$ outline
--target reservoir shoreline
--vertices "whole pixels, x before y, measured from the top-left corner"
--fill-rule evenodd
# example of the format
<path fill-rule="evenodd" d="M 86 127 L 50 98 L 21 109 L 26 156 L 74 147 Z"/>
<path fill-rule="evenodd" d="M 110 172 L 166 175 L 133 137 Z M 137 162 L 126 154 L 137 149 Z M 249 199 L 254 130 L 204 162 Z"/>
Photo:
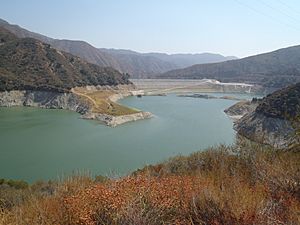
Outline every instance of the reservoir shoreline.
<path fill-rule="evenodd" d="M 38 91 L 19 90 L 0 92 L 0 107 L 26 106 L 31 107 L 37 107 L 49 109 L 64 109 L 76 112 L 81 114 L 81 118 L 86 119 L 90 119 L 99 121 L 108 126 L 113 127 L 129 122 L 144 119 L 151 118 L 153 115 L 149 112 L 137 111 L 133 113 L 121 115 L 112 115 L 105 113 L 94 112 L 92 109 L 91 102 L 94 99 L 83 99 L 83 94 L 81 94 L 72 89 L 71 92 L 63 93 L 56 92 Z M 115 87 L 103 86 L 88 86 L 83 88 L 88 90 L 101 91 L 113 91 L 114 93 L 109 95 L 108 97 L 111 102 L 117 103 L 118 100 L 125 98 L 129 96 L 137 96 L 140 92 L 135 89 L 133 85 L 119 85 Z"/>
<path fill-rule="evenodd" d="M 128 85 L 106 86 L 89 86 L 72 88 L 70 92 L 61 93 L 59 92 L 41 91 L 27 90 L 25 91 L 19 90 L 0 92 L 0 106 L 4 106 L 8 107 L 15 106 L 26 106 L 53 109 L 64 109 L 74 111 L 81 114 L 81 118 L 85 119 L 96 120 L 108 126 L 113 127 L 129 122 L 146 119 L 153 117 L 153 113 L 128 108 L 123 113 L 122 109 L 127 107 L 118 104 L 117 101 L 130 96 L 156 96 L 154 95 L 163 96 L 170 93 L 201 93 L 205 92 L 216 93 L 254 93 L 261 89 L 253 85 L 241 83 L 222 83 L 216 80 L 207 79 L 199 80 L 190 80 L 184 81 L 180 80 L 152 80 L 143 79 L 141 80 L 133 80 L 134 84 Z M 104 109 L 99 110 L 97 103 L 99 99 L 107 104 L 105 107 L 109 108 L 115 104 L 117 108 L 120 108 L 121 113 L 116 113 L 112 110 L 108 111 Z M 92 96 L 98 92 L 106 93 L 103 98 L 103 94 Z"/>

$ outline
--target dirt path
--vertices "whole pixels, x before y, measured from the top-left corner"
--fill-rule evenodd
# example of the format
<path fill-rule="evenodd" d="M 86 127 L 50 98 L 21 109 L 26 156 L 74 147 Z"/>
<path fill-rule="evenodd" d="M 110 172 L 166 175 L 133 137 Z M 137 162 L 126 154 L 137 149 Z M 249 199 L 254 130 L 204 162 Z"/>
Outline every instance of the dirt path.
<path fill-rule="evenodd" d="M 77 90 L 72 89 L 71 92 L 77 95 L 82 96 L 88 99 L 93 103 L 96 108 L 97 106 L 97 104 L 95 100 L 89 96 L 85 94 L 75 91 Z"/>

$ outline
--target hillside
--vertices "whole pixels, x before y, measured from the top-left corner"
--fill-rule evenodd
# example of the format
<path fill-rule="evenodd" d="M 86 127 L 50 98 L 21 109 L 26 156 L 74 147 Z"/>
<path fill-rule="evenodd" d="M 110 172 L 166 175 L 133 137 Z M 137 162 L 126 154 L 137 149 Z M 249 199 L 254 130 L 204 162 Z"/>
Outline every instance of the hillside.
<path fill-rule="evenodd" d="M 275 92 L 267 96 L 262 100 L 254 111 L 246 115 L 239 120 L 235 126 L 238 133 L 252 140 L 272 145 L 279 148 L 296 148 L 299 152 L 300 140 L 300 83 L 296 84 Z"/>
<path fill-rule="evenodd" d="M 269 117 L 284 119 L 291 121 L 298 121 L 300 118 L 300 83 L 295 84 L 284 89 L 279 90 L 269 95 L 263 99 L 256 109 L 256 113 L 261 113 Z"/>
<path fill-rule="evenodd" d="M 86 60 L 91 63 L 101 66 L 114 68 L 124 73 L 129 73 L 135 78 L 147 77 L 174 69 L 181 68 L 193 65 L 193 64 L 206 63 L 225 61 L 233 57 L 228 58 L 217 54 L 206 53 L 204 54 L 179 54 L 171 55 L 155 53 L 140 53 L 128 50 L 124 50 L 97 48 L 94 47 L 87 42 L 74 40 L 60 40 L 51 38 L 37 33 L 31 32 L 16 25 L 10 24 L 4 20 L 0 20 L 0 26 L 8 30 L 20 38 L 30 37 L 49 44 L 56 49 L 67 52 Z"/>
<path fill-rule="evenodd" d="M 32 38 L 18 38 L 4 28 L 0 28 L 0 91 L 19 90 L 39 90 L 50 91 L 48 90 L 64 92 L 76 86 L 97 85 L 107 85 L 130 84 L 130 82 L 127 75 L 122 74 L 116 70 L 111 68 L 105 68 L 92 64 L 88 63 L 77 57 L 67 53 L 61 52 L 53 48 L 49 45 Z"/>
<path fill-rule="evenodd" d="M 170 71 L 158 76 L 158 78 L 169 78 L 192 79 L 200 79 L 207 78 L 216 79 L 225 82 L 243 82 L 263 85 L 264 87 L 279 88 L 292 84 L 300 80 L 300 46 L 294 46 L 292 47 L 280 49 L 272 52 L 249 57 L 237 60 L 226 61 L 226 62 L 197 65 L 181 69 Z"/>

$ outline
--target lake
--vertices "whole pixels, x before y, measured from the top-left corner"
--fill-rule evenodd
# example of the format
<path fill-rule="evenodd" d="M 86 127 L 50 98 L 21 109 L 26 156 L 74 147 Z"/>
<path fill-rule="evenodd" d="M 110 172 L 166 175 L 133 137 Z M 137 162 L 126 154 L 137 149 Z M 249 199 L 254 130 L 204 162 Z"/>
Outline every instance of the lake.
<path fill-rule="evenodd" d="M 125 124 L 114 128 L 107 127 L 95 121 L 79 119 L 80 115 L 76 113 L 62 110 L 50 110 L 35 108 L 20 107 L 10 108 L 0 108 L 0 178 L 23 179 L 30 182 L 38 180 L 55 179 L 70 174 L 74 171 L 88 171 L 95 175 L 123 175 L 142 167 L 147 164 L 157 163 L 179 154 L 185 155 L 217 144 L 233 144 L 235 137 L 235 133 L 232 127 L 232 122 L 222 111 L 236 102 L 231 100 L 187 98 L 174 95 L 167 96 L 146 96 L 141 98 L 129 97 L 119 102 L 125 105 L 151 112 L 155 115 L 154 118 Z M 253 96 L 241 95 L 233 95 L 238 97 L 249 98 Z"/>

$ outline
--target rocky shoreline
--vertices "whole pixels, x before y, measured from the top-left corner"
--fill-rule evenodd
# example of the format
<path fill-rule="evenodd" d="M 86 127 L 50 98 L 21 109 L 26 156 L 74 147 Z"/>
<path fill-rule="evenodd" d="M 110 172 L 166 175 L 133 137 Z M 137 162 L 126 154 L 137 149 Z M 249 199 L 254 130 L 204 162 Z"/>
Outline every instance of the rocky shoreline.
<path fill-rule="evenodd" d="M 16 90 L 10 91 L 0 92 L 0 107 L 9 107 L 20 106 L 37 107 L 49 109 L 61 109 L 70 110 L 81 114 L 81 118 L 86 119 L 91 119 L 99 121 L 103 123 L 108 126 L 114 127 L 128 122 L 135 121 L 143 119 L 151 118 L 153 115 L 149 112 L 139 112 L 131 114 L 118 116 L 106 115 L 108 114 L 94 113 L 92 112 L 90 103 L 86 100 L 72 92 L 64 93 L 45 91 L 39 91 L 27 90 L 25 91 Z M 131 85 L 123 85 L 119 87 L 114 87 L 114 90 L 123 90 L 118 93 L 110 97 L 110 100 L 115 102 L 121 99 L 129 96 L 133 96 L 139 93 L 138 91 L 132 89 Z M 107 88 L 111 89 L 112 88 L 103 86 L 101 87 L 87 87 L 85 88 L 107 89 Z"/>
<path fill-rule="evenodd" d="M 278 118 L 269 117 L 257 112 L 253 111 L 253 112 L 247 114 L 237 121 L 236 121 L 234 125 L 234 129 L 238 132 L 238 134 L 243 136 L 258 143 L 267 144 L 279 149 L 286 149 L 294 145 L 296 140 L 295 137 L 295 130 L 292 123 L 290 121 Z"/>
<path fill-rule="evenodd" d="M 235 104 L 224 111 L 234 122 L 234 128 L 238 134 L 250 140 L 263 144 L 267 144 L 279 149 L 284 149 L 289 148 L 297 144 L 298 139 L 295 137 L 296 133 L 296 130 L 294 126 L 290 121 L 283 119 L 274 117 L 270 117 L 256 111 L 256 107 L 260 104 L 261 100 L 251 101 L 242 101 Z"/>
<path fill-rule="evenodd" d="M 88 102 L 84 102 L 80 97 L 75 94 L 71 93 L 64 93 L 45 91 L 33 91 L 29 90 L 23 91 L 16 90 L 14 91 L 10 91 L 0 92 L 0 106 L 3 107 L 24 106 L 33 107 L 37 107 L 51 109 L 64 109 L 74 111 L 79 113 L 84 114 L 88 112 L 90 108 Z"/>
<path fill-rule="evenodd" d="M 256 102 L 245 100 L 243 100 L 238 102 L 223 111 L 235 122 L 242 118 L 242 117 L 248 113 L 250 113 L 254 111 L 258 105 L 258 102 Z"/>
<path fill-rule="evenodd" d="M 84 119 L 88 119 L 100 121 L 107 125 L 107 126 L 114 127 L 129 122 L 145 119 L 153 117 L 153 114 L 149 112 L 137 112 L 137 113 L 119 116 L 114 116 L 106 114 L 94 113 L 87 113 L 81 116 Z"/>
<path fill-rule="evenodd" d="M 216 99 L 233 100 L 240 100 L 242 99 L 231 96 L 218 96 L 220 97 L 212 95 L 204 94 L 194 93 L 196 94 L 178 94 L 177 97 L 188 97 L 192 98 L 209 99 Z"/>

